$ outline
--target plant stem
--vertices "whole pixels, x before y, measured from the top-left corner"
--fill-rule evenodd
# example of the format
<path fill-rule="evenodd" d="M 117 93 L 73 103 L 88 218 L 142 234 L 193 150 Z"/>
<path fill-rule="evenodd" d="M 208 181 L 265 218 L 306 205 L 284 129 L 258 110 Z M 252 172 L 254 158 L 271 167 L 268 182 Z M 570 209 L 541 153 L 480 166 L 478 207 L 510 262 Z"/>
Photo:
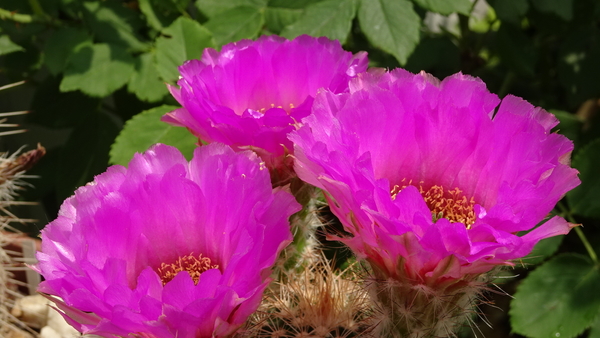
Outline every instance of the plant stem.
<path fill-rule="evenodd" d="M 575 231 L 582 242 L 594 264 L 598 264 L 598 257 L 592 246 L 587 239 L 584 233 L 580 227 L 574 227 Z M 559 202 L 557 205 L 560 210 L 560 214 L 570 223 L 577 224 L 572 215 L 570 211 L 563 204 Z"/>
<path fill-rule="evenodd" d="M 10 20 L 21 23 L 29 23 L 33 21 L 33 19 L 31 15 L 15 13 L 2 8 L 0 8 L 0 19 L 3 20 Z"/>
<path fill-rule="evenodd" d="M 598 264 L 598 259 L 596 254 L 593 248 L 588 241 L 584 233 L 583 232 L 580 227 L 574 227 L 575 231 L 583 243 L 590 257 L 594 263 L 594 264 Z"/>

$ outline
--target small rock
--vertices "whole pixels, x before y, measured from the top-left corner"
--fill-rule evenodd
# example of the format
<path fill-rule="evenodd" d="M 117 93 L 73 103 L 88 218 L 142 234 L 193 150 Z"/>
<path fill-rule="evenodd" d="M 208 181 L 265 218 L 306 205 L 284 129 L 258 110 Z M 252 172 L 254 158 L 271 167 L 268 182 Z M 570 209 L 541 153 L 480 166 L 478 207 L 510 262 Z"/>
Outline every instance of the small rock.
<path fill-rule="evenodd" d="M 49 307 L 48 305 L 50 302 L 44 297 L 40 295 L 32 295 L 30 296 L 25 296 L 16 300 L 15 305 L 11 311 L 11 314 L 29 326 L 38 329 L 46 325 L 48 318 Z"/>

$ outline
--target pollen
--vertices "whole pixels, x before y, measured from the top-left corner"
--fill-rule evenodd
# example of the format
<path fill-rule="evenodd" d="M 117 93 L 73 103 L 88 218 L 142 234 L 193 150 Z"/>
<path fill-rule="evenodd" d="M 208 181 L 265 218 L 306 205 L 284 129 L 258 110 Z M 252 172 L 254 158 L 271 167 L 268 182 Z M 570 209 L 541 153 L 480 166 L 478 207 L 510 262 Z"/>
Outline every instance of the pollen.
<path fill-rule="evenodd" d="M 273 108 L 280 108 L 286 110 L 287 113 L 289 114 L 291 110 L 295 108 L 295 105 L 292 103 L 290 103 L 287 108 L 281 105 L 270 104 L 270 106 L 268 107 L 264 107 L 257 110 L 259 112 L 264 115 L 266 111 Z"/>
<path fill-rule="evenodd" d="M 432 214 L 432 219 L 435 222 L 443 217 L 451 222 L 459 222 L 465 224 L 468 230 L 472 226 L 476 219 L 474 210 L 475 202 L 473 197 L 468 198 L 458 186 L 452 189 L 448 189 L 439 185 L 434 185 L 428 188 L 424 188 L 424 182 L 420 181 L 418 184 L 414 184 L 412 180 L 406 181 L 404 178 L 399 185 L 394 185 L 391 191 L 392 200 L 394 200 L 399 192 L 407 186 L 412 185 L 418 188 Z"/>
<path fill-rule="evenodd" d="M 171 281 L 179 272 L 184 271 L 188 272 L 196 286 L 201 274 L 206 271 L 212 269 L 219 269 L 218 265 L 212 263 L 211 259 L 207 257 L 203 257 L 201 253 L 196 257 L 191 253 L 189 254 L 178 258 L 176 262 L 171 264 L 163 263 L 161 265 L 158 269 L 158 274 L 161 279 L 163 285 L 164 285 Z"/>

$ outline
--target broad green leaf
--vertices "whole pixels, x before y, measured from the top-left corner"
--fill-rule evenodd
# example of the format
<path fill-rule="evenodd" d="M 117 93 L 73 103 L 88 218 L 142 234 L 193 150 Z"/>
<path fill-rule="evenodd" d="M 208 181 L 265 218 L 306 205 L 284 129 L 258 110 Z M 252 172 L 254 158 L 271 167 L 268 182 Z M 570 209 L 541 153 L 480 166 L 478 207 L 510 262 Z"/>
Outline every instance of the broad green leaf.
<path fill-rule="evenodd" d="M 451 0 L 453 1 L 445 0 L 412 0 L 416 3 L 421 7 L 429 11 L 439 13 L 443 15 L 448 15 L 457 12 L 462 14 L 469 15 L 473 4 L 468 0 Z"/>
<path fill-rule="evenodd" d="M 588 338 L 600 338 L 600 318 L 598 318 L 598 319 L 594 325 L 592 327 L 589 334 Z"/>
<path fill-rule="evenodd" d="M 136 58 L 135 63 L 135 71 L 131 77 L 128 86 L 128 91 L 133 93 L 142 101 L 154 102 L 159 101 L 168 93 L 166 86 L 160 78 L 154 62 L 154 57 L 153 53 L 144 53 Z"/>
<path fill-rule="evenodd" d="M 576 115 L 565 111 L 557 110 L 549 110 L 549 112 L 553 114 L 558 118 L 560 122 L 553 130 L 558 132 L 571 140 L 576 144 L 579 139 L 581 131 L 583 124 L 582 120 Z"/>
<path fill-rule="evenodd" d="M 91 96 L 102 97 L 108 95 L 128 82 L 134 71 L 135 60 L 121 47 L 105 44 L 95 44 L 92 46 L 84 46 L 71 56 L 65 71 L 64 77 L 60 86 L 60 90 L 64 92 L 76 90 L 80 90 Z"/>
<path fill-rule="evenodd" d="M 572 161 L 572 166 L 580 171 L 579 177 L 581 180 L 581 185 L 572 190 L 567 193 L 567 198 L 572 212 L 585 217 L 600 218 L 600 175 L 598 175 L 598 168 L 600 168 L 600 139 L 596 139 L 577 152 Z"/>
<path fill-rule="evenodd" d="M 195 4 L 198 9 L 205 15 L 209 18 L 228 10 L 241 6 L 251 6 L 259 8 L 263 8 L 267 6 L 267 0 L 229 0 L 225 1 L 221 0 L 197 0 Z"/>
<path fill-rule="evenodd" d="M 420 17 L 414 12 L 412 3 L 406 0 L 361 0 L 358 12 L 358 17 L 361 28 L 368 39 L 373 45 L 393 55 L 398 60 L 400 64 L 405 64 L 409 56 L 412 52 L 419 41 L 419 33 L 421 22 Z"/>
<path fill-rule="evenodd" d="M 275 8 L 298 9 L 302 9 L 307 7 L 311 5 L 312 4 L 317 3 L 322 1 L 324 0 L 296 0 L 292 1 L 288 0 L 268 0 L 268 7 Z"/>
<path fill-rule="evenodd" d="M 242 39 L 251 39 L 257 37 L 264 23 L 264 10 L 256 7 L 248 6 L 238 6 L 220 13 L 212 17 L 204 26 L 211 31 L 218 47 L 231 42 L 238 41 Z"/>
<path fill-rule="evenodd" d="M 75 189 L 93 180 L 94 176 L 99 174 L 105 171 L 108 165 L 108 154 L 110 147 L 118 133 L 119 128 L 109 116 L 103 113 L 93 112 L 87 116 L 85 120 L 78 126 L 73 131 L 62 150 L 56 173 L 57 185 L 57 197 L 60 201 L 73 194 Z"/>
<path fill-rule="evenodd" d="M 178 68 L 186 60 L 201 58 L 202 50 L 209 47 L 216 47 L 210 31 L 195 21 L 184 17 L 180 17 L 161 33 L 164 34 L 156 40 L 156 57 L 157 70 L 164 81 L 169 82 L 173 82 L 177 80 L 179 76 Z"/>
<path fill-rule="evenodd" d="M 556 15 L 566 21 L 570 21 L 573 16 L 573 0 L 531 0 L 535 8 L 540 11 L 552 13 Z"/>
<path fill-rule="evenodd" d="M 302 16 L 303 10 L 299 9 L 277 8 L 267 7 L 265 11 L 265 24 L 268 30 L 273 33 L 278 34 L 287 26 L 290 25 L 296 21 Z"/>
<path fill-rule="evenodd" d="M 127 165 L 136 152 L 142 152 L 146 150 L 152 145 L 156 143 L 161 143 L 177 147 L 189 161 L 192 155 L 198 141 L 186 128 L 172 126 L 159 120 L 164 114 L 180 107 L 163 105 L 143 112 L 135 116 L 131 119 L 127 121 L 123 129 L 117 138 L 111 148 L 110 155 L 110 162 L 116 164 Z"/>
<path fill-rule="evenodd" d="M 535 70 L 535 66 L 537 57 L 533 42 L 520 30 L 511 25 L 502 24 L 496 34 L 495 45 L 497 52 L 503 62 L 514 72 L 522 76 L 530 78 L 534 76 Z"/>
<path fill-rule="evenodd" d="M 31 113 L 26 116 L 27 122 L 41 125 L 50 128 L 72 128 L 80 124 L 89 114 L 93 113 L 100 107 L 101 101 L 97 98 L 93 98 L 78 91 L 74 91 L 65 93 L 60 92 L 59 87 L 61 78 L 48 76 L 37 88 L 34 94 L 31 106 Z"/>
<path fill-rule="evenodd" d="M 11 41 L 9 36 L 7 35 L 1 35 L 0 38 L 0 55 L 10 54 L 11 53 L 19 51 L 23 51 L 26 50 L 22 47 L 16 44 Z"/>
<path fill-rule="evenodd" d="M 100 41 L 118 45 L 129 49 L 133 51 L 143 51 L 148 49 L 148 45 L 142 41 L 136 32 L 143 26 L 142 22 L 139 17 L 135 12 L 128 8 L 120 1 L 109 0 L 100 2 L 84 2 L 83 4 L 85 21 L 90 27 L 96 39 Z"/>
<path fill-rule="evenodd" d="M 92 45 L 92 39 L 85 31 L 75 28 L 69 27 L 65 27 L 56 31 L 47 39 L 44 51 L 44 61 L 50 72 L 54 75 L 56 75 L 64 71 L 70 57 L 74 53 L 83 46 L 88 45 Z"/>
<path fill-rule="evenodd" d="M 492 0 L 488 2 L 494 9 L 498 17 L 501 21 L 505 21 L 514 24 L 519 24 L 522 16 L 526 14 L 529 7 L 529 2 L 521 0 Z"/>
<path fill-rule="evenodd" d="M 526 267 L 529 266 L 538 264 L 542 262 L 555 253 L 558 249 L 564 238 L 562 234 L 561 236 L 555 236 L 548 238 L 542 240 L 537 243 L 532 251 L 528 256 L 524 257 L 521 261 Z"/>
<path fill-rule="evenodd" d="M 161 1 L 153 0 L 139 0 L 139 4 L 140 10 L 144 15 L 148 24 L 153 28 L 158 31 L 162 30 L 175 20 L 178 16 L 176 11 L 166 11 L 158 6 Z"/>
<path fill-rule="evenodd" d="M 328 0 L 308 6 L 305 10 L 304 13 L 296 22 L 282 30 L 281 35 L 289 39 L 291 39 L 303 34 L 319 37 L 324 36 L 334 40 L 339 40 L 343 45 L 348 35 L 352 25 L 352 21 L 356 14 L 357 4 L 357 0 Z"/>
<path fill-rule="evenodd" d="M 515 295 L 515 299 L 511 303 L 510 316 L 513 331 L 532 338 L 545 338 L 550 337 L 571 338 L 577 336 L 591 325 L 600 312 L 600 296 L 597 289 L 600 284 L 600 274 L 597 267 L 585 256 L 577 254 L 563 254 L 553 258 L 536 269 L 520 284 Z"/>

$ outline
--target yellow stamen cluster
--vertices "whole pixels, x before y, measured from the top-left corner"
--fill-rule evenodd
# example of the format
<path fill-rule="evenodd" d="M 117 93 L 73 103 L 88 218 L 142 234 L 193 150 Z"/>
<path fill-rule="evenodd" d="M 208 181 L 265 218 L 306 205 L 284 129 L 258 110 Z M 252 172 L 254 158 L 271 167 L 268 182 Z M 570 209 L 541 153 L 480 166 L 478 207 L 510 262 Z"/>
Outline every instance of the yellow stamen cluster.
<path fill-rule="evenodd" d="M 207 257 L 202 257 L 201 253 L 196 259 L 191 252 L 191 254 L 179 257 L 176 262 L 171 264 L 163 263 L 161 265 L 158 269 L 158 274 L 163 284 L 164 285 L 171 281 L 180 271 L 187 271 L 196 285 L 198 282 L 202 273 L 210 269 L 218 269 L 219 266 L 212 263 L 211 259 Z"/>
<path fill-rule="evenodd" d="M 417 184 L 413 184 L 412 179 L 407 182 L 403 179 L 400 185 L 394 185 L 391 191 L 393 201 L 399 192 L 407 186 L 412 185 L 418 188 L 426 203 L 431 211 L 434 222 L 441 218 L 445 218 L 452 222 L 459 222 L 465 224 L 468 230 L 476 220 L 474 209 L 475 202 L 472 196 L 469 200 L 458 187 L 450 190 L 445 189 L 443 186 L 435 185 L 427 189 L 423 188 L 423 180 Z"/>
<path fill-rule="evenodd" d="M 270 104 L 270 107 L 266 108 L 263 107 L 257 111 L 263 114 L 269 109 L 276 108 L 280 108 L 285 110 L 289 113 L 291 110 L 295 108 L 295 104 L 291 103 L 289 104 L 289 108 L 287 109 L 280 105 L 276 106 L 274 105 L 276 104 Z"/>

